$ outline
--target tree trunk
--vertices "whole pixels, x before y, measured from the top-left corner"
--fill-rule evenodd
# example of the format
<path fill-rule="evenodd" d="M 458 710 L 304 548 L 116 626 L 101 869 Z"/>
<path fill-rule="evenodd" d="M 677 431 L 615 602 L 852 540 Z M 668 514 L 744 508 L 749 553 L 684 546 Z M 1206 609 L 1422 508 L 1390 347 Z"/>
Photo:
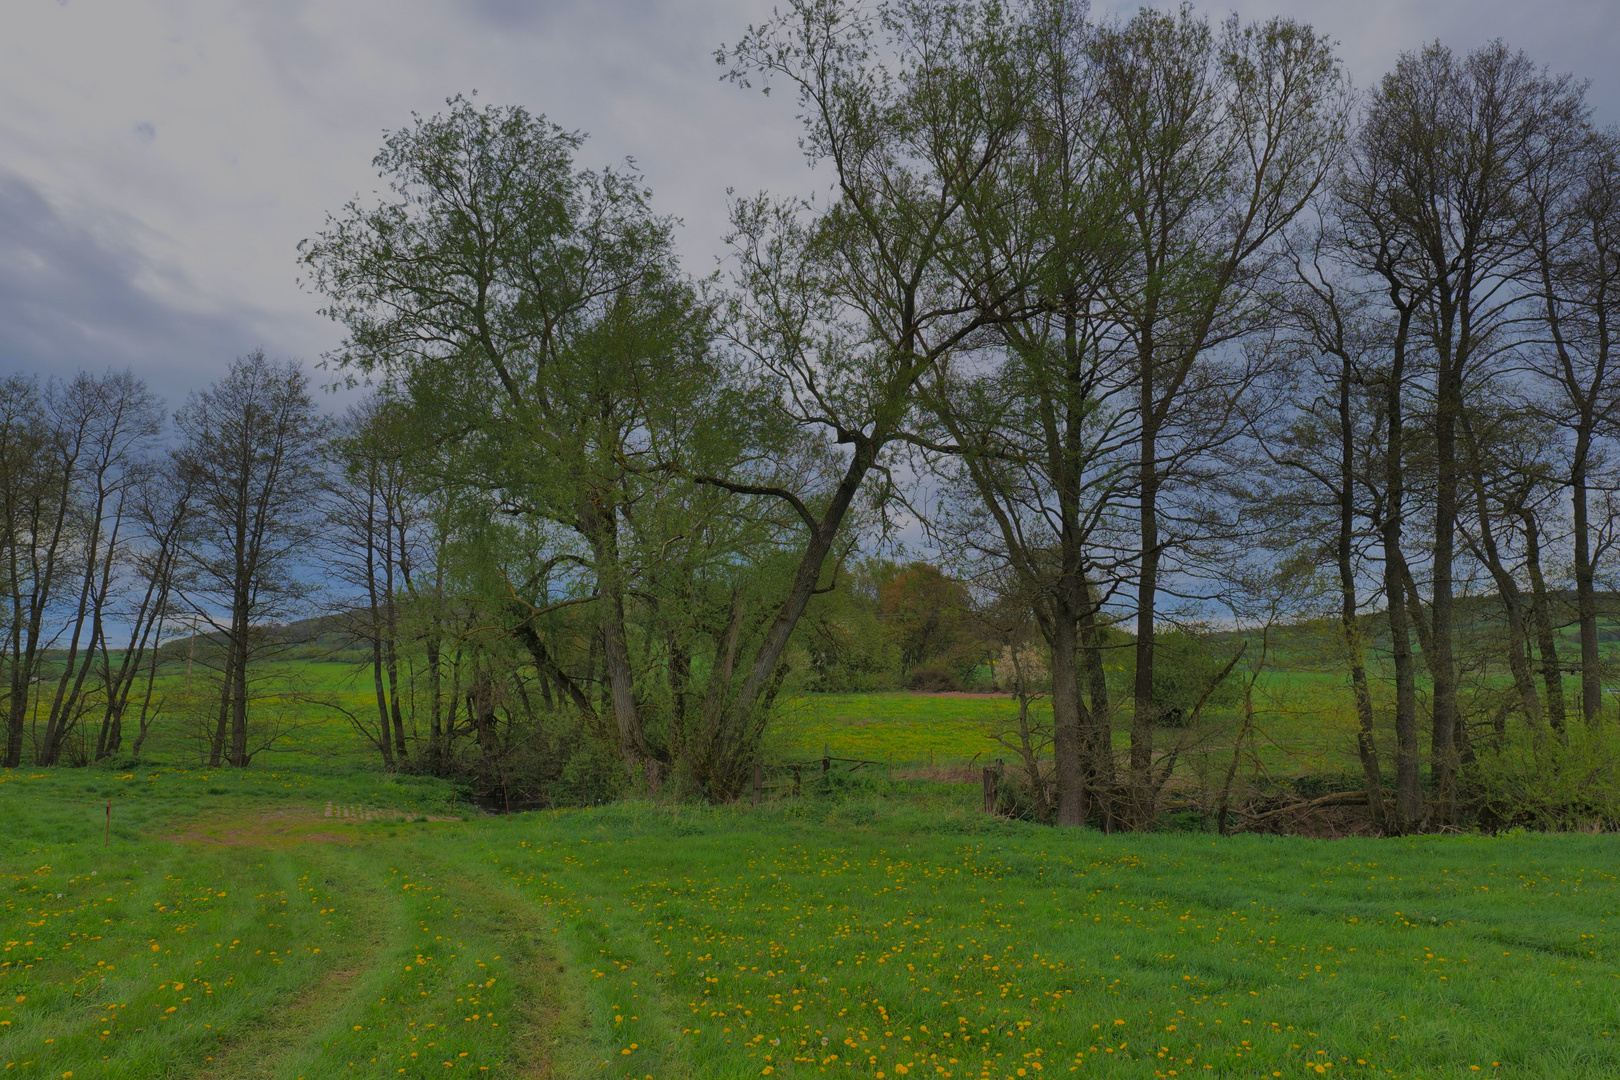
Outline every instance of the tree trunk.
<path fill-rule="evenodd" d="M 1053 604 L 1050 641 L 1053 721 L 1053 738 L 1058 806 L 1057 821 L 1058 826 L 1078 827 L 1084 824 L 1087 813 L 1082 756 L 1082 727 L 1078 664 L 1077 613 L 1060 598 Z"/>
<path fill-rule="evenodd" d="M 1526 719 L 1537 726 L 1544 717 L 1529 660 L 1529 642 L 1522 594 L 1517 583 L 1502 561 L 1481 496 L 1480 503 L 1481 550 L 1480 558 L 1495 582 L 1506 620 L 1508 633 L 1506 656 L 1512 680 Z M 1497 726 L 1499 735 L 1505 731 L 1500 721 Z"/>
<path fill-rule="evenodd" d="M 875 431 L 871 436 L 849 435 L 855 450 L 825 510 L 810 529 L 810 535 L 784 599 L 758 647 L 742 685 L 726 706 L 717 733 L 717 743 L 726 755 L 723 789 L 714 794 L 732 794 L 731 786 L 740 782 L 741 754 L 746 753 L 745 735 L 763 697 L 781 682 L 778 670 L 793 632 L 809 602 L 842 523 L 866 475 L 875 463 L 877 454 L 887 440 L 887 434 Z"/>
<path fill-rule="evenodd" d="M 367 632 L 371 644 L 373 685 L 378 716 L 379 732 L 376 742 L 387 770 L 393 772 L 394 758 L 390 742 L 390 717 L 384 684 L 384 670 L 377 584 L 376 505 L 376 480 L 374 468 L 368 478 L 368 497 L 364 529 L 365 551 L 365 571 L 369 609 Z"/>
<path fill-rule="evenodd" d="M 1339 515 L 1336 554 L 1341 603 L 1340 617 L 1358 722 L 1357 746 L 1367 792 L 1371 817 L 1377 827 L 1387 831 L 1387 817 L 1384 805 L 1380 763 L 1374 735 L 1374 713 L 1365 666 L 1365 647 L 1358 616 L 1359 607 L 1353 561 L 1355 510 L 1354 430 L 1351 404 L 1351 373 L 1347 360 L 1341 367 L 1338 389 L 1338 415 L 1340 442 Z M 1245 701 L 1245 724 L 1251 726 L 1253 679 L 1251 679 Z M 1227 778 L 1228 789 L 1237 763 L 1236 746 L 1232 766 Z M 1223 797 L 1222 828 L 1224 832 L 1225 805 Z"/>
<path fill-rule="evenodd" d="M 1140 488 L 1140 574 L 1137 591 L 1136 634 L 1136 667 L 1134 683 L 1130 754 L 1132 793 L 1132 826 L 1138 828 L 1148 827 L 1155 815 L 1156 794 L 1152 773 L 1153 734 L 1158 717 L 1158 708 L 1153 689 L 1155 654 L 1155 608 L 1160 552 L 1157 513 L 1158 475 L 1156 457 L 1156 440 L 1148 426 L 1152 404 L 1151 379 L 1143 372 L 1143 431 L 1139 466 Z"/>
<path fill-rule="evenodd" d="M 425 648 L 429 690 L 429 758 L 431 766 L 436 769 L 442 767 L 444 760 L 444 749 L 442 729 L 442 691 L 441 648 L 436 627 L 429 629 Z"/>
<path fill-rule="evenodd" d="M 226 742 L 229 729 L 230 711 L 233 694 L 234 680 L 233 667 L 235 650 L 227 649 L 226 662 L 222 677 L 219 709 L 216 729 L 210 746 L 209 767 L 214 768 L 220 767 L 224 761 Z"/>
<path fill-rule="evenodd" d="M 242 590 L 237 597 L 232 615 L 231 632 L 228 644 L 232 656 L 229 686 L 231 724 L 228 762 L 232 767 L 243 768 L 248 765 L 247 744 L 247 667 L 250 650 L 249 636 L 251 632 L 249 598 L 245 591 L 251 579 L 244 575 L 239 581 L 238 588 Z"/>
<path fill-rule="evenodd" d="M 599 625 L 611 707 L 619 733 L 621 755 L 630 780 L 655 794 L 659 789 L 662 779 L 661 764 L 648 746 L 641 724 L 634 692 L 633 673 L 626 628 L 622 578 L 617 541 L 617 522 L 614 510 L 594 503 L 584 508 L 581 517 L 582 531 L 592 546 L 598 585 Z"/>
<path fill-rule="evenodd" d="M 1526 566 L 1532 589 L 1530 620 L 1536 636 L 1541 663 L 1541 673 L 1547 700 L 1546 713 L 1551 727 L 1558 732 L 1565 731 L 1566 709 L 1563 690 L 1563 674 L 1550 615 L 1551 601 L 1546 586 L 1542 567 L 1539 530 L 1533 509 L 1525 508 L 1520 511 L 1526 538 Z"/>
<path fill-rule="evenodd" d="M 1403 408 L 1405 340 L 1410 321 L 1410 308 L 1403 310 L 1386 389 L 1385 506 L 1381 531 L 1384 559 L 1383 581 L 1396 687 L 1396 753 L 1397 787 L 1394 830 L 1407 833 L 1420 827 L 1424 816 L 1417 736 L 1415 676 L 1405 595 L 1406 566 L 1402 547 L 1404 488 L 1404 427 Z"/>
<path fill-rule="evenodd" d="M 1103 659 L 1103 633 L 1098 618 L 1100 601 L 1088 580 L 1085 585 L 1086 601 L 1080 620 L 1082 655 L 1090 695 L 1089 708 L 1084 715 L 1091 722 L 1083 735 L 1085 742 L 1086 787 L 1099 807 L 1104 831 L 1113 831 L 1115 803 L 1114 753 L 1112 739 L 1112 706 Z"/>
<path fill-rule="evenodd" d="M 1425 661 L 1433 683 L 1431 769 L 1435 790 L 1434 820 L 1441 825 L 1452 823 L 1454 816 L 1455 781 L 1458 764 L 1457 730 L 1458 722 L 1453 634 L 1454 626 L 1453 569 L 1457 510 L 1456 427 L 1460 410 L 1460 389 L 1455 357 L 1442 350 L 1437 375 L 1435 429 L 1435 447 L 1437 472 L 1432 563 L 1433 577 L 1430 616 L 1431 651 L 1425 651 Z"/>
<path fill-rule="evenodd" d="M 1601 716 L 1602 683 L 1602 664 L 1599 649 L 1595 586 L 1595 570 L 1592 557 L 1591 530 L 1587 468 L 1590 436 L 1584 426 L 1578 436 L 1571 482 L 1574 535 L 1574 566 L 1581 663 L 1581 699 L 1583 719 L 1590 725 L 1595 725 Z"/>
<path fill-rule="evenodd" d="M 1493 527 L 1487 498 L 1481 447 L 1465 418 L 1463 427 L 1467 440 L 1479 538 L 1475 554 L 1486 567 L 1496 585 L 1508 626 L 1507 658 L 1512 679 L 1527 721 L 1538 726 L 1544 717 L 1529 662 L 1529 643 L 1522 594 L 1517 582 L 1502 560 Z M 1504 718 L 1498 720 L 1498 734 L 1505 733 Z"/>
<path fill-rule="evenodd" d="M 402 763 L 407 761 L 407 745 L 400 701 L 397 640 L 398 634 L 394 577 L 396 558 L 394 543 L 394 508 L 391 496 L 385 493 L 384 501 L 384 535 L 386 539 L 382 554 L 384 567 L 383 587 L 384 664 L 388 682 L 389 713 L 392 720 L 395 757 Z"/>
<path fill-rule="evenodd" d="M 1138 467 L 1140 576 L 1137 585 L 1135 671 L 1129 757 L 1131 774 L 1132 826 L 1142 828 L 1154 816 L 1151 805 L 1153 732 L 1158 718 L 1153 688 L 1155 653 L 1155 610 L 1158 570 L 1160 558 L 1157 512 L 1158 477 L 1155 414 L 1156 405 L 1154 372 L 1153 327 L 1149 322 L 1138 349 L 1138 410 L 1141 427 Z"/>

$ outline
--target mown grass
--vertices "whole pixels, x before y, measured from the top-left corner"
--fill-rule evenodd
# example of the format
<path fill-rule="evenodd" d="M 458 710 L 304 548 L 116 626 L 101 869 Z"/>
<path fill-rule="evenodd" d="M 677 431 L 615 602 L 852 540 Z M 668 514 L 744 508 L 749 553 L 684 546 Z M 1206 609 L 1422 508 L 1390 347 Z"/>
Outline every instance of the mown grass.
<path fill-rule="evenodd" d="M 12 825 L 0 855 L 5 884 L 0 1070 L 49 1077 L 411 1077 L 434 1076 L 791 1077 L 1287 1076 L 1554 1077 L 1620 1075 L 1617 845 L 1612 837 L 1526 835 L 1335 841 L 1180 834 L 1113 836 L 1045 829 L 976 814 L 959 787 L 885 781 L 756 808 L 620 806 L 445 822 L 448 788 L 358 774 L 16 772 L 0 783 L 0 808 Z M 373 820 L 327 818 L 326 803 L 374 807 Z M 102 848 L 106 789 L 115 802 L 112 846 Z"/>

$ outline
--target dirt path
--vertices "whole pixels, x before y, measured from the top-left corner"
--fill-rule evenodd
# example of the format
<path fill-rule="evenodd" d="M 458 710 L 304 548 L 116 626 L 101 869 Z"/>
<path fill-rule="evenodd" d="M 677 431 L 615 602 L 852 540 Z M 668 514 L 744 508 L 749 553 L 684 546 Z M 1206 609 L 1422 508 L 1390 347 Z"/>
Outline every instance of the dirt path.
<path fill-rule="evenodd" d="M 239 810 L 208 812 L 188 820 L 179 829 L 157 834 L 159 838 L 172 841 L 215 845 L 275 848 L 296 844 L 354 842 L 363 836 L 355 822 L 331 821 L 318 807 L 294 806 L 254 813 Z"/>
<path fill-rule="evenodd" d="M 217 813 L 200 816 L 162 838 L 186 844 L 236 846 L 294 860 L 300 870 L 338 883 L 353 929 L 331 952 L 331 963 L 320 974 L 229 1037 L 189 1074 L 201 1080 L 285 1080 L 354 1074 L 345 1063 L 329 1059 L 326 1050 L 409 957 L 403 931 L 419 913 L 407 910 L 404 893 L 385 887 L 390 863 L 401 863 L 453 890 L 456 935 L 474 934 L 510 961 L 505 977 L 516 980 L 515 1011 L 505 1031 L 507 1069 L 488 1073 L 537 1080 L 553 1076 L 553 1063 L 576 1013 L 559 990 L 561 965 L 549 946 L 550 931 L 539 909 L 498 882 L 480 876 L 476 865 L 439 858 L 417 843 L 414 829 L 398 836 L 333 818 L 319 807 L 295 807 L 262 814 Z"/>

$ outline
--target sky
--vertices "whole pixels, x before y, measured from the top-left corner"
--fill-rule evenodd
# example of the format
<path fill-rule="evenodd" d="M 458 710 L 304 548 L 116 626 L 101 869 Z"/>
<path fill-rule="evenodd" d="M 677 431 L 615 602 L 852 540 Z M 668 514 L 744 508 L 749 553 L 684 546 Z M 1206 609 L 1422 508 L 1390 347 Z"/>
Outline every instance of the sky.
<path fill-rule="evenodd" d="M 806 193 L 819 186 L 798 152 L 792 101 L 721 83 L 714 50 L 771 13 L 768 0 L 5 0 L 0 5 L 0 372 L 68 376 L 81 369 L 130 368 L 173 404 L 221 375 L 232 358 L 255 349 L 313 364 L 342 340 L 338 328 L 318 314 L 319 299 L 300 286 L 295 248 L 352 198 L 365 199 L 380 186 L 370 163 L 386 132 L 442 108 L 446 96 L 476 91 L 481 102 L 523 105 L 565 127 L 590 133 L 581 162 L 595 167 L 633 157 L 654 190 L 656 207 L 683 220 L 680 243 L 689 269 L 706 274 L 722 254 L 728 190 Z M 1254 19 L 1279 14 L 1306 20 L 1334 39 L 1358 87 L 1371 86 L 1402 52 L 1436 39 L 1463 51 L 1500 36 L 1551 68 L 1591 80 L 1590 99 L 1600 124 L 1620 123 L 1620 4 L 1607 0 L 1242 0 L 1208 9 Z M 1095 0 L 1095 15 L 1128 14 L 1136 5 Z"/>

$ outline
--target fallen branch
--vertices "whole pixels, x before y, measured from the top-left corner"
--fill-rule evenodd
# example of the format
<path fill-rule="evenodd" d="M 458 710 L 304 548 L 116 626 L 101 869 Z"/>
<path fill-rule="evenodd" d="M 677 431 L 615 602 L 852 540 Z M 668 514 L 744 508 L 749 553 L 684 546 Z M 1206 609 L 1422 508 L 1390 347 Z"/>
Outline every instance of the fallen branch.
<path fill-rule="evenodd" d="M 1318 809 L 1343 806 L 1366 805 L 1369 800 L 1365 791 L 1349 791 L 1333 793 L 1311 800 L 1297 802 L 1252 816 L 1244 815 L 1246 827 L 1277 816 L 1289 813 L 1309 812 Z"/>

